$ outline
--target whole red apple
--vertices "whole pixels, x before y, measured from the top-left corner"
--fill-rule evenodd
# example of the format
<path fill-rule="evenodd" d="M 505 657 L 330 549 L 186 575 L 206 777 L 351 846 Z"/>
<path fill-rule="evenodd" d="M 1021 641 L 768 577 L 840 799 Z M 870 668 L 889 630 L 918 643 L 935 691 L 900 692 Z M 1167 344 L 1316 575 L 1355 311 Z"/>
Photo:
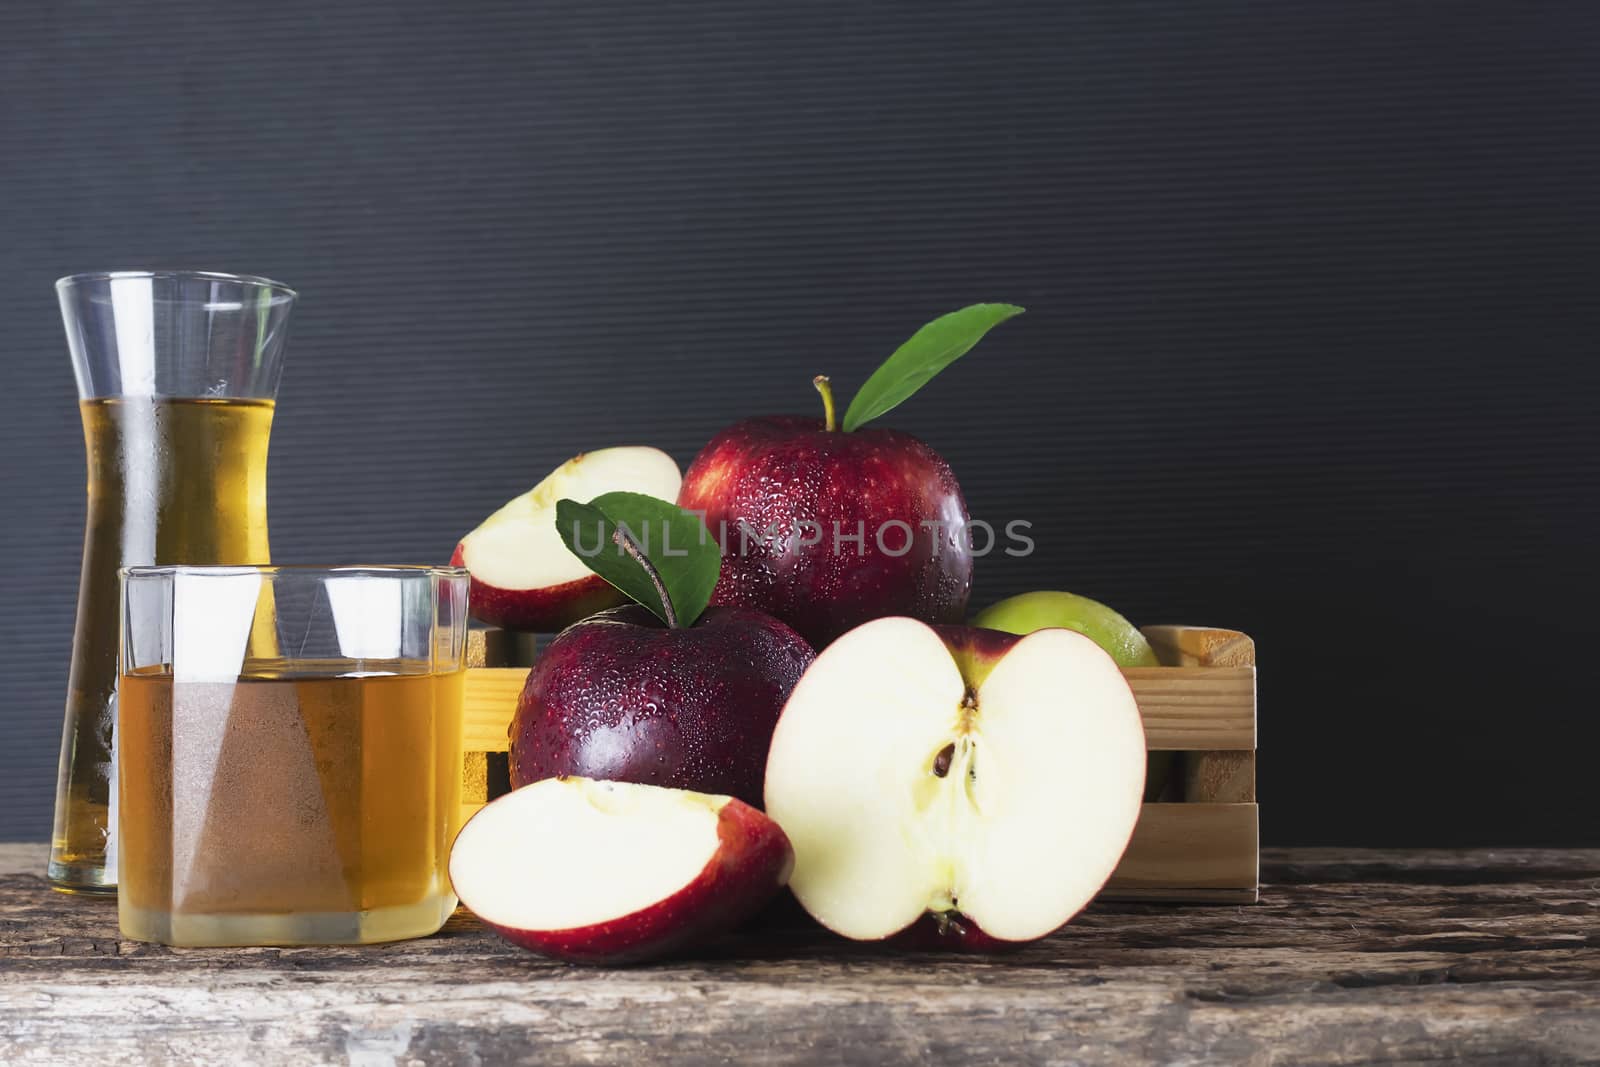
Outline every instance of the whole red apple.
<path fill-rule="evenodd" d="M 821 419 L 779 416 L 744 420 L 716 435 L 690 465 L 677 500 L 683 508 L 703 512 L 709 529 L 723 541 L 724 561 L 711 603 L 756 608 L 781 618 L 819 649 L 861 622 L 887 615 L 902 615 L 933 623 L 957 622 L 964 614 L 972 584 L 973 557 L 965 526 L 970 516 L 951 468 L 934 450 L 913 436 L 889 429 L 836 430 Z"/>
<path fill-rule="evenodd" d="M 556 776 L 578 776 L 730 795 L 759 808 L 768 749 L 778 714 L 814 654 L 802 638 L 775 617 L 744 608 L 710 607 L 690 626 L 670 627 L 645 607 L 636 604 L 604 611 L 567 628 L 554 639 L 527 678 L 510 730 L 510 771 L 513 788 Z"/>
<path fill-rule="evenodd" d="M 959 622 L 970 594 L 973 564 L 967 507 L 949 465 L 922 441 L 901 432 L 861 428 L 901 404 L 946 367 L 970 350 L 990 329 L 1024 311 L 1011 304 L 974 304 L 927 322 L 872 373 L 836 423 L 833 393 L 825 375 L 813 379 L 825 408 L 823 420 L 784 416 L 750 419 L 720 432 L 697 456 L 683 480 L 677 502 L 701 515 L 722 544 L 724 560 L 710 603 L 758 608 L 780 617 L 819 649 L 847 630 L 873 618 L 899 614 L 930 623 Z"/>

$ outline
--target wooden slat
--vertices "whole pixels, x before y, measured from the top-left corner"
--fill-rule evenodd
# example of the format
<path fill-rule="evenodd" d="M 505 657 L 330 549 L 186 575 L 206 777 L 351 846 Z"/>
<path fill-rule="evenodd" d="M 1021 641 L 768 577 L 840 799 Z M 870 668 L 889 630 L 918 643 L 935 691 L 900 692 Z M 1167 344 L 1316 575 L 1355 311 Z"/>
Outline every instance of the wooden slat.
<path fill-rule="evenodd" d="M 528 675 L 528 669 L 521 667 L 474 667 L 467 670 L 463 716 L 463 752 L 500 752 L 508 749 L 508 731 L 521 692 Z"/>
<path fill-rule="evenodd" d="M 1148 746 L 1153 750 L 1249 750 L 1255 744 L 1255 680 L 1252 668 L 1130 668 L 1125 670 L 1145 721 Z M 464 751 L 503 751 L 507 746 L 506 732 L 527 674 L 527 668 L 473 668 L 468 672 L 464 718 Z"/>
<path fill-rule="evenodd" d="M 1257 804 L 1145 803 L 1130 845 L 1102 895 L 1113 899 L 1253 901 L 1257 899 L 1259 840 L 1259 810 Z"/>
<path fill-rule="evenodd" d="M 1162 625 L 1142 628 L 1164 666 L 1173 667 L 1191 666 L 1253 668 L 1257 665 L 1254 639 L 1239 631 L 1189 626 Z M 1182 799 L 1195 802 L 1256 802 L 1256 756 L 1253 751 L 1196 751 L 1183 756 Z"/>
<path fill-rule="evenodd" d="M 1142 667 L 1123 669 L 1135 696 L 1145 725 L 1147 746 L 1152 750 L 1249 750 L 1256 747 L 1255 668 L 1163 667 Z"/>

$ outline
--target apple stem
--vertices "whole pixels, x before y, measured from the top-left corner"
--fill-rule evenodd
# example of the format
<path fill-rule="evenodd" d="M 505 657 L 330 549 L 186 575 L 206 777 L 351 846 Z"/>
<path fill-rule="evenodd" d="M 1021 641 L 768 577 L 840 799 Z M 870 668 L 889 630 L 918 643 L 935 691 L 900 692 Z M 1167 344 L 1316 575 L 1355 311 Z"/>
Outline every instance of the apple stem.
<path fill-rule="evenodd" d="M 835 404 L 830 379 L 824 375 L 818 375 L 813 378 L 813 384 L 823 399 L 825 422 L 825 430 L 830 432 L 836 430 L 835 411 Z"/>
<path fill-rule="evenodd" d="M 679 622 L 670 597 L 660 573 L 629 534 L 619 525 L 614 531 L 612 540 L 619 548 L 643 568 L 655 588 L 661 603 L 665 620 L 670 628 L 675 629 L 679 628 Z"/>

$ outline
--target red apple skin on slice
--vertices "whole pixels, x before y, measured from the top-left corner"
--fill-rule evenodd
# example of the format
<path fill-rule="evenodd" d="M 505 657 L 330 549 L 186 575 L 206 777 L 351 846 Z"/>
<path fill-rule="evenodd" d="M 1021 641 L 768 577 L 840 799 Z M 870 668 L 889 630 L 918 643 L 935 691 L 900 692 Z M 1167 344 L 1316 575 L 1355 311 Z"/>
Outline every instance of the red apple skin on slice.
<path fill-rule="evenodd" d="M 592 575 L 547 588 L 509 590 L 490 585 L 474 575 L 470 577 L 469 598 L 472 616 L 482 622 L 505 629 L 528 632 L 556 632 L 577 621 L 623 602 L 625 595 L 597 575 Z M 465 566 L 463 547 L 458 544 L 450 560 L 452 566 Z"/>
<path fill-rule="evenodd" d="M 633 963 L 670 955 L 737 928 L 762 908 L 786 883 L 793 866 L 793 850 L 778 824 L 744 802 L 731 798 L 720 814 L 718 828 L 721 847 L 697 879 L 670 898 L 615 920 L 572 930 L 528 931 L 492 926 L 498 933 L 522 947 L 569 962 L 599 964 Z"/>
<path fill-rule="evenodd" d="M 687 470 L 678 499 L 681 507 L 702 512 L 713 535 L 722 538 L 725 558 L 711 603 L 750 607 L 778 616 L 820 650 L 845 630 L 880 616 L 906 615 L 931 623 L 954 623 L 963 617 L 972 585 L 973 557 L 966 527 L 970 518 L 959 486 L 947 462 L 920 439 L 891 429 L 866 428 L 849 433 L 825 430 L 823 421 L 793 415 L 749 419 L 727 428 L 706 445 Z"/>
<path fill-rule="evenodd" d="M 891 947 L 915 951 L 943 951 L 987 955 L 1014 951 L 1031 942 L 1004 940 L 990 936 L 969 918 L 959 913 L 946 912 L 938 914 L 927 913 L 914 922 L 911 926 L 885 939 L 885 944 Z"/>
<path fill-rule="evenodd" d="M 565 546 L 555 525 L 556 502 L 565 497 L 585 502 L 612 491 L 638 492 L 668 501 L 674 499 L 682 483 L 676 462 L 661 450 L 643 446 L 621 446 L 580 454 L 557 468 L 532 489 L 505 504 L 457 543 L 450 562 L 466 568 L 470 573 L 469 608 L 473 619 L 510 630 L 553 633 L 594 613 L 624 603 L 625 596 L 599 576 Z"/>
<path fill-rule="evenodd" d="M 633 911 L 582 926 L 546 930 L 525 928 L 479 915 L 489 928 L 515 945 L 571 963 L 614 965 L 636 963 L 676 954 L 705 943 L 741 925 L 764 907 L 785 885 L 793 867 L 793 850 L 784 832 L 773 820 L 733 797 L 700 797 L 716 805 L 716 843 L 714 852 L 697 875 L 669 895 Z M 475 897 L 452 855 L 452 879 L 458 895 L 470 910 Z M 457 848 L 473 847 L 470 821 L 457 840 Z M 581 867 L 580 857 L 551 857 L 553 862 L 567 861 Z M 519 795 L 515 792 L 495 802 L 499 805 Z M 519 841 L 507 841 L 505 848 L 517 848 Z M 606 847 L 602 839 L 594 847 Z M 570 876 L 582 878 L 575 869 Z"/>
<path fill-rule="evenodd" d="M 509 630 L 546 633 L 556 632 L 575 622 L 625 601 L 625 595 L 598 576 L 592 575 L 547 588 L 507 590 L 491 585 L 475 576 L 470 577 L 469 600 L 472 616 L 482 622 Z M 464 554 L 459 544 L 450 561 L 452 566 L 464 566 Z"/>

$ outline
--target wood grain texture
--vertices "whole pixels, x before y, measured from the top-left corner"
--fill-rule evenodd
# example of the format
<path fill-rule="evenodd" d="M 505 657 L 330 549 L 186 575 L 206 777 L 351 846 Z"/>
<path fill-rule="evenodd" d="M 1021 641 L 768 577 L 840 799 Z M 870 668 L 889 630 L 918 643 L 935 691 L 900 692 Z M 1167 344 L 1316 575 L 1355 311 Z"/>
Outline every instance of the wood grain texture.
<path fill-rule="evenodd" d="M 505 752 L 508 748 L 509 713 L 496 731 L 495 723 L 503 717 L 500 709 L 509 703 L 513 708 L 527 672 L 526 665 L 519 670 L 485 670 L 512 664 L 532 664 L 537 650 L 537 635 L 518 633 L 474 623 L 467 634 L 466 662 L 470 672 L 464 694 L 462 762 L 462 801 L 457 824 L 462 825 L 487 802 L 510 788 Z"/>
<path fill-rule="evenodd" d="M 1245 803 L 1256 801 L 1256 753 L 1252 751 L 1201 751 L 1183 754 L 1183 800 L 1193 802 Z"/>
<path fill-rule="evenodd" d="M 1202 751 L 1191 752 L 1183 757 L 1183 799 L 1187 801 L 1234 803 L 1256 801 L 1256 739 L 1253 732 L 1250 746 L 1213 745 Z M 1243 632 L 1208 627 L 1156 625 L 1141 628 L 1161 662 L 1168 666 L 1207 666 L 1254 670 L 1256 663 L 1255 642 Z M 1238 751 L 1245 746 L 1251 751 Z"/>
<path fill-rule="evenodd" d="M 1215 627 L 1163 624 L 1141 627 L 1142 632 L 1163 664 L 1169 666 L 1254 666 L 1256 662 L 1254 640 L 1242 632 Z"/>
<path fill-rule="evenodd" d="M 1256 732 L 1255 679 L 1254 668 L 1162 667 L 1123 669 L 1133 691 L 1145 723 L 1147 746 L 1153 750 L 1248 750 L 1254 748 Z M 474 667 L 468 673 L 463 721 L 463 744 L 466 751 L 504 751 L 507 747 L 507 731 L 528 673 L 527 667 Z"/>
<path fill-rule="evenodd" d="M 1144 722 L 1147 746 L 1151 751 L 1254 750 L 1256 743 L 1256 708 L 1255 671 L 1253 667 L 1155 667 L 1123 668 L 1123 673 L 1132 689 Z"/>
<path fill-rule="evenodd" d="M 1259 821 L 1255 784 L 1257 736 L 1255 642 L 1243 632 L 1217 628 L 1179 625 L 1153 625 L 1142 629 L 1164 667 L 1151 671 L 1158 678 L 1170 671 L 1194 671 L 1249 679 L 1249 744 L 1221 744 L 1222 733 L 1189 733 L 1196 743 L 1177 757 L 1183 805 L 1145 805 L 1134 838 L 1113 879 L 1109 892 L 1143 900 L 1226 901 L 1253 902 L 1258 895 Z M 1171 820 L 1185 816 L 1158 811 L 1163 807 L 1216 809 L 1195 816 L 1192 827 Z M 1150 717 L 1141 698 L 1141 713 L 1146 715 L 1148 743 Z"/>
<path fill-rule="evenodd" d="M 1174 900 L 1221 903 L 1251 903 L 1257 899 L 1258 873 L 1258 810 L 1255 804 L 1171 803 L 1145 803 L 1127 850 L 1103 893 L 1107 898 L 1133 900 Z"/>
<path fill-rule="evenodd" d="M 508 731 L 529 672 L 527 667 L 475 667 L 469 669 L 466 681 L 463 714 L 463 752 L 499 752 L 508 750 Z"/>
<path fill-rule="evenodd" d="M 1572 1062 L 1600 1058 L 1600 850 L 1454 851 L 1268 850 L 1263 901 L 1253 909 L 1098 903 L 1059 934 L 1006 956 L 981 958 L 902 953 L 839 941 L 811 927 L 774 925 L 728 938 L 691 960 L 627 970 L 581 969 L 544 961 L 500 942 L 463 912 L 435 938 L 370 948 L 178 950 L 120 940 L 112 905 L 52 894 L 35 874 L 42 852 L 37 846 L 0 846 L 0 871 L 21 866 L 30 873 L 0 876 L 0 1062 L 13 1064 L 190 1062 L 407 1063 L 763 1062 L 768 1063 L 1150 1063 Z"/>

